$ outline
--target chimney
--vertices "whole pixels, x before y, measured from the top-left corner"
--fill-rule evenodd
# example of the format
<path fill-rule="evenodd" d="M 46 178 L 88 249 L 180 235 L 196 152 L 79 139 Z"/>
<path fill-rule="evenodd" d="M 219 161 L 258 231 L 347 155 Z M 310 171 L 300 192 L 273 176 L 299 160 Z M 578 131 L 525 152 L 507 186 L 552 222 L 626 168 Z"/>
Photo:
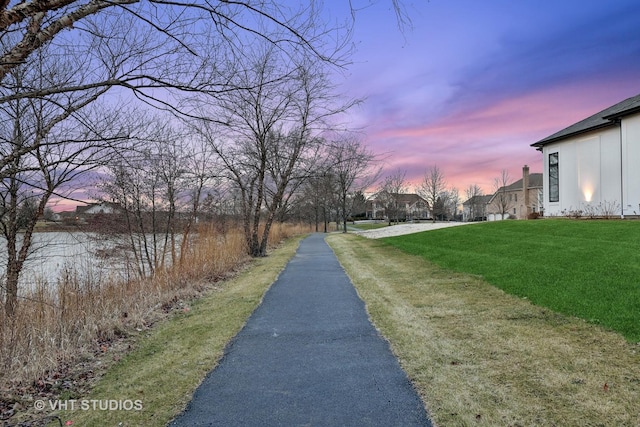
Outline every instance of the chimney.
<path fill-rule="evenodd" d="M 525 219 L 529 219 L 528 218 L 531 212 L 529 192 L 528 190 L 529 186 L 529 169 L 528 165 L 524 165 L 523 170 L 523 187 L 525 211 L 526 213 Z"/>

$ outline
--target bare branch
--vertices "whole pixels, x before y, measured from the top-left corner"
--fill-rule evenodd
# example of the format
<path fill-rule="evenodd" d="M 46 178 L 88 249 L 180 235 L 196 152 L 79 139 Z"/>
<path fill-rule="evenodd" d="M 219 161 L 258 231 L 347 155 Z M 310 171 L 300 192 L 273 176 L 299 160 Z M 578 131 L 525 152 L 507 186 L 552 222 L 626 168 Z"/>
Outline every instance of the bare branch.
<path fill-rule="evenodd" d="M 23 39 L 7 52 L 0 57 L 0 81 L 3 81 L 8 72 L 19 64 L 24 63 L 27 58 L 32 55 L 34 51 L 53 39 L 62 29 L 71 28 L 75 22 L 88 16 L 95 14 L 104 9 L 115 5 L 135 3 L 140 0 L 118 0 L 110 1 L 92 0 L 92 1 L 61 17 L 43 29 L 36 29 L 30 25 L 32 31 L 27 31 Z M 52 5 L 47 2 L 30 1 L 27 5 L 39 5 L 39 7 L 25 8 L 25 10 L 16 11 L 8 17 L 0 16 L 0 29 L 6 29 L 10 25 L 21 21 L 22 19 L 17 20 L 16 16 L 23 12 L 25 16 L 37 16 L 48 11 L 58 9 L 74 2 L 68 1 L 51 1 Z"/>

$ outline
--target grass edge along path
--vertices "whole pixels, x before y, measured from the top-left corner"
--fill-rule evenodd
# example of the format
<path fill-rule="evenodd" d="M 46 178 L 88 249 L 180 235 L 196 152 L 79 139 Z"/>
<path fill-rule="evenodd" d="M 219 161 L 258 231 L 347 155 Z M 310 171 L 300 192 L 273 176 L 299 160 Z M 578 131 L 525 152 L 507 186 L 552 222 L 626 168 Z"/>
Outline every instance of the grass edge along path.
<path fill-rule="evenodd" d="M 136 343 L 136 348 L 110 369 L 88 396 L 78 397 L 75 411 L 65 411 L 59 415 L 64 424 L 82 426 L 164 426 L 183 410 L 197 387 L 208 373 L 217 365 L 227 344 L 241 329 L 250 315 L 261 302 L 265 293 L 295 253 L 302 237 L 289 239 L 279 248 L 271 252 L 268 257 L 254 259 L 249 267 L 233 278 L 217 284 L 218 289 L 207 296 L 194 301 L 188 309 L 151 330 L 148 336 Z M 97 409 L 93 409 L 94 401 L 100 401 L 105 408 L 108 401 L 124 402 L 122 407 L 138 406 L 142 410 L 100 410 L 100 403 L 95 403 Z M 82 410 L 80 400 L 88 402 L 89 410 Z"/>
<path fill-rule="evenodd" d="M 423 400 L 436 426 L 639 426 L 640 422 L 640 348 L 617 334 L 575 318 L 559 314 L 503 292 L 475 276 L 457 273 L 439 267 L 418 256 L 410 255 L 382 242 L 353 235 L 334 235 L 327 239 L 366 305 L 372 321 L 390 343 L 392 349 Z"/>

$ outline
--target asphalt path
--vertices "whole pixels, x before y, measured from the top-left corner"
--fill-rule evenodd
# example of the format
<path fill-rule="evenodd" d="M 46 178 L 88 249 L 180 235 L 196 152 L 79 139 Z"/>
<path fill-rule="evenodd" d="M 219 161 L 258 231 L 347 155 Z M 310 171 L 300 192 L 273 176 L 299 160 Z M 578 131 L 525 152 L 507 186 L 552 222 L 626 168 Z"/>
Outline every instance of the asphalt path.
<path fill-rule="evenodd" d="M 369 320 L 363 303 L 322 234 L 314 234 L 303 240 L 295 255 L 265 295 L 262 303 L 250 317 L 246 325 L 228 346 L 220 363 L 203 381 L 185 410 L 169 426 L 432 426 L 423 405 L 391 351 L 388 344 L 379 334 Z"/>

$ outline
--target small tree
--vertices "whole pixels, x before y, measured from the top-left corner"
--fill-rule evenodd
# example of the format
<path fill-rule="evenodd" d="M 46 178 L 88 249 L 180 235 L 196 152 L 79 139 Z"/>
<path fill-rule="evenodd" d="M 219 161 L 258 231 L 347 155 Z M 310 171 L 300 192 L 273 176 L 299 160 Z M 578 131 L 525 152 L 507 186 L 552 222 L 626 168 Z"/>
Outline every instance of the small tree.
<path fill-rule="evenodd" d="M 134 149 L 124 151 L 110 162 L 103 174 L 103 179 L 98 188 L 102 191 L 97 197 L 117 203 L 118 213 L 116 220 L 102 227 L 98 231 L 121 242 L 128 250 L 127 255 L 133 258 L 132 265 L 140 277 L 151 276 L 157 271 L 172 265 L 177 265 L 184 259 L 190 234 L 197 217 L 205 184 L 210 183 L 211 169 L 211 153 L 189 134 L 162 121 L 160 116 L 148 120 L 148 132 L 145 139 Z"/>
<path fill-rule="evenodd" d="M 501 215 L 501 217 L 504 221 L 506 215 L 513 206 L 514 204 L 513 200 L 511 200 L 510 195 L 507 191 L 507 188 L 510 183 L 511 179 L 509 174 L 507 170 L 503 169 L 498 177 L 494 178 L 494 186 L 495 192 L 493 200 L 493 204 Z"/>
<path fill-rule="evenodd" d="M 353 194 L 352 201 L 352 216 L 354 219 L 358 217 L 362 217 L 366 216 L 366 198 L 363 191 L 357 191 Z"/>
<path fill-rule="evenodd" d="M 332 161 L 331 169 L 336 185 L 341 218 L 343 225 L 343 232 L 347 233 L 347 219 L 350 214 L 353 207 L 350 203 L 350 194 L 358 193 L 363 191 L 376 181 L 379 171 L 374 169 L 374 165 L 376 161 L 376 156 L 359 141 L 352 138 L 339 139 L 331 143 L 328 148 Z"/>
<path fill-rule="evenodd" d="M 330 168 L 328 156 L 322 156 L 325 160 L 315 165 L 309 176 L 304 183 L 299 199 L 298 204 L 308 217 L 311 224 L 315 224 L 315 232 L 320 231 L 319 227 L 321 222 L 323 225 L 323 231 L 327 233 L 331 215 L 332 207 L 336 204 L 335 201 L 337 191 L 335 178 Z"/>
<path fill-rule="evenodd" d="M 441 193 L 446 190 L 446 182 L 443 173 L 436 164 L 426 171 L 422 182 L 418 190 L 420 195 L 426 202 L 432 218 L 432 220 L 435 224 L 436 218 L 436 205 L 441 197 Z"/>
<path fill-rule="evenodd" d="M 472 184 L 465 190 L 465 194 L 467 198 L 467 204 L 469 208 L 469 216 L 472 220 L 478 217 L 484 217 L 486 208 L 482 205 L 482 201 L 483 192 L 481 188 L 476 184 Z"/>
<path fill-rule="evenodd" d="M 406 175 L 406 171 L 401 171 L 399 170 L 386 177 L 376 193 L 376 199 L 381 202 L 384 206 L 389 226 L 394 219 L 397 223 L 403 208 L 400 204 L 399 200 L 401 196 L 406 190 L 406 183 L 405 179 Z"/>
<path fill-rule="evenodd" d="M 459 216 L 458 215 L 458 207 L 460 203 L 460 198 L 459 193 L 457 188 L 453 187 L 452 188 L 444 192 L 446 194 L 445 201 L 445 207 L 446 215 L 449 219 L 458 220 Z"/>
<path fill-rule="evenodd" d="M 448 207 L 448 195 L 446 191 L 441 192 L 436 201 L 433 210 L 433 217 L 438 220 L 443 221 L 448 219 L 449 212 Z"/>

